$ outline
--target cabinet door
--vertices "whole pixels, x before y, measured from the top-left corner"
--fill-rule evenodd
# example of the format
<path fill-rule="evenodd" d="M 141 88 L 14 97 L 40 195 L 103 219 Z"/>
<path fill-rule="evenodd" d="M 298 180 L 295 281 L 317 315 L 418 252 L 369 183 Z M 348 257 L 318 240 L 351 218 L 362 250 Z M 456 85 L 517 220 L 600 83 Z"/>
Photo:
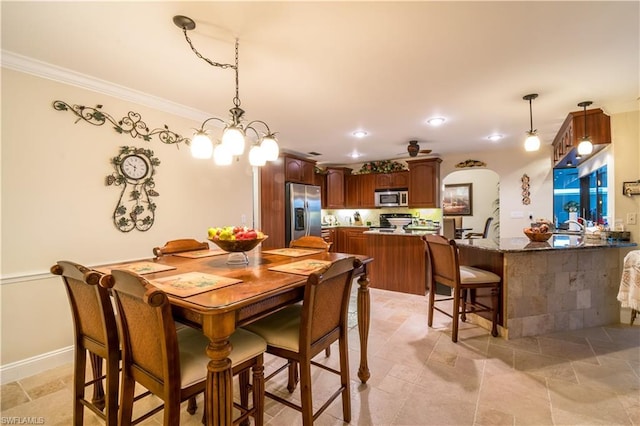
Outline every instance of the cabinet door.
<path fill-rule="evenodd" d="M 438 158 L 432 159 L 418 160 L 408 161 L 409 165 L 409 208 L 440 208 L 440 163 L 442 160 Z"/>
<path fill-rule="evenodd" d="M 327 196 L 326 181 L 326 174 L 322 173 L 315 173 L 314 176 L 314 182 L 313 184 L 320 187 L 321 199 L 321 208 L 325 209 L 326 207 L 327 209 L 327 201 L 326 194 Z"/>
<path fill-rule="evenodd" d="M 330 209 L 337 208 L 344 208 L 345 204 L 345 190 L 344 169 L 335 169 L 327 168 L 326 183 L 326 208 Z"/>
<path fill-rule="evenodd" d="M 355 254 L 366 255 L 366 237 L 363 232 L 367 230 L 366 228 L 360 229 L 353 229 L 347 228 L 346 233 L 347 248 L 346 252 L 350 254 Z"/>
<path fill-rule="evenodd" d="M 314 169 L 316 163 L 295 158 L 285 157 L 285 180 L 288 182 L 292 182 L 306 184 L 314 184 Z"/>
<path fill-rule="evenodd" d="M 350 175 L 345 177 L 345 208 L 356 208 L 360 207 L 360 179 L 362 175 Z"/>
<path fill-rule="evenodd" d="M 403 172 L 396 172 L 390 174 L 391 178 L 390 177 L 391 183 L 391 188 L 408 188 L 409 184 L 409 171 Z"/>
<path fill-rule="evenodd" d="M 282 181 L 282 177 L 284 173 L 284 164 L 281 160 L 274 162 L 269 162 L 264 166 L 260 168 L 260 202 L 261 230 L 270 237 L 261 244 L 264 249 L 270 249 L 284 247 L 285 243 L 285 186 Z"/>
<path fill-rule="evenodd" d="M 360 186 L 360 192 L 359 207 L 364 208 L 375 208 L 375 195 L 374 197 L 376 186 L 376 174 L 367 174 L 361 175 Z"/>

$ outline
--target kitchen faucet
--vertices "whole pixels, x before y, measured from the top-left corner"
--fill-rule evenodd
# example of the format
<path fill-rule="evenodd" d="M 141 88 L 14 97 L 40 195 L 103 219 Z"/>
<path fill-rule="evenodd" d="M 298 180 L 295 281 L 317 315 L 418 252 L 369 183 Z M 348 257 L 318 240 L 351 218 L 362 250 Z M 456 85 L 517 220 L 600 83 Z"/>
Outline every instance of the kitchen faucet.
<path fill-rule="evenodd" d="M 578 225 L 580 234 L 584 234 L 585 232 L 585 226 L 577 220 L 573 220 L 571 219 L 564 222 L 569 224 L 573 223 Z M 584 219 L 579 217 L 578 219 L 582 219 L 584 222 Z"/>

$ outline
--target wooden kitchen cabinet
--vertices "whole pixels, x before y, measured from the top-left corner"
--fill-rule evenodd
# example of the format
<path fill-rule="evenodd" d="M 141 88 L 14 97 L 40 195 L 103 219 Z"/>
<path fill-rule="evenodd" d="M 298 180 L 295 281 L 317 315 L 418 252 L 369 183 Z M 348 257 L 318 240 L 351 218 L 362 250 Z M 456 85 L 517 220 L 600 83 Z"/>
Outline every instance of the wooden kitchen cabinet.
<path fill-rule="evenodd" d="M 375 189 L 389 189 L 408 188 L 409 184 L 409 171 L 400 171 L 402 172 L 387 173 L 383 173 L 375 174 Z"/>
<path fill-rule="evenodd" d="M 350 175 L 346 177 L 346 195 L 345 208 L 375 208 L 375 203 L 374 194 L 376 187 L 376 174 L 359 174 L 357 175 Z"/>
<path fill-rule="evenodd" d="M 409 167 L 409 182 L 408 191 L 409 193 L 408 208 L 440 208 L 440 163 L 443 161 L 439 158 L 427 158 L 418 160 L 407 160 Z"/>
<path fill-rule="evenodd" d="M 336 233 L 336 240 L 334 241 L 335 251 L 345 253 L 366 255 L 367 252 L 366 247 L 366 236 L 364 232 L 370 229 L 367 227 L 340 227 L 335 229 Z"/>
<path fill-rule="evenodd" d="M 603 112 L 602 109 L 586 110 L 586 133 L 591 139 L 593 146 L 593 152 L 588 156 L 577 158 L 577 147 L 581 140 L 585 135 L 585 115 L 584 111 L 578 111 L 569 113 L 562 125 L 552 144 L 553 148 L 553 154 L 552 161 L 554 167 L 560 167 L 577 166 L 579 162 L 583 162 L 611 143 L 611 134 L 610 117 Z"/>
<path fill-rule="evenodd" d="M 326 167 L 326 209 L 339 209 L 345 207 L 345 175 L 349 175 L 352 169 L 344 168 L 334 168 Z"/>
<path fill-rule="evenodd" d="M 264 166 L 260 168 L 260 228 L 269 238 L 262 243 L 262 248 L 266 249 L 281 248 L 285 246 L 285 177 L 284 160 L 281 158 L 273 162 L 269 162 Z"/>
<path fill-rule="evenodd" d="M 326 172 L 316 172 L 314 175 L 314 185 L 319 186 L 321 195 L 321 208 L 323 209 L 327 208 L 327 201 L 326 197 L 327 193 L 326 186 Z"/>
<path fill-rule="evenodd" d="M 315 178 L 315 163 L 316 162 L 289 156 L 284 156 L 285 168 L 285 178 L 287 182 L 292 182 L 313 185 Z"/>

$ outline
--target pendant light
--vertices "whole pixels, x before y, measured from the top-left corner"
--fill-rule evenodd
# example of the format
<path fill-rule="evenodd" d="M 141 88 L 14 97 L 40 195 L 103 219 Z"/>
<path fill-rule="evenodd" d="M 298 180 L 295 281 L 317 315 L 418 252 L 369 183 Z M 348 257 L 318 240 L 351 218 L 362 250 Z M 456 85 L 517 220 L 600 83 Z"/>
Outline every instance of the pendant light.
<path fill-rule="evenodd" d="M 525 150 L 530 152 L 539 150 L 540 146 L 540 140 L 537 134 L 537 130 L 533 130 L 532 111 L 532 100 L 537 98 L 539 94 L 528 94 L 523 97 L 523 99 L 529 101 L 530 113 L 530 129 L 527 133 L 527 138 L 525 141 Z"/>
<path fill-rule="evenodd" d="M 593 145 L 590 138 L 587 134 L 587 110 L 586 112 L 587 107 L 593 103 L 590 101 L 583 101 L 578 104 L 579 107 L 583 107 L 584 111 L 584 135 L 581 140 L 577 147 L 578 155 L 582 156 L 589 155 L 593 152 Z"/>

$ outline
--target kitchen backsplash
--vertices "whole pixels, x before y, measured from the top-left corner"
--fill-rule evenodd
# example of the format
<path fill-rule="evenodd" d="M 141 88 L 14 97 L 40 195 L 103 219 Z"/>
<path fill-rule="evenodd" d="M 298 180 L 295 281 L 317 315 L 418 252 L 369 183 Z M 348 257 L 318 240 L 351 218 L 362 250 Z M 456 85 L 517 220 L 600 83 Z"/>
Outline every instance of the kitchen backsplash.
<path fill-rule="evenodd" d="M 371 223 L 371 226 L 379 226 L 379 215 L 383 213 L 411 213 L 414 217 L 429 220 L 441 222 L 442 218 L 442 209 L 414 209 L 393 207 L 395 208 L 363 209 L 323 209 L 321 212 L 322 218 L 328 215 L 334 215 L 339 225 L 348 225 L 353 223 L 353 218 L 356 211 L 360 214 L 363 224 Z"/>

